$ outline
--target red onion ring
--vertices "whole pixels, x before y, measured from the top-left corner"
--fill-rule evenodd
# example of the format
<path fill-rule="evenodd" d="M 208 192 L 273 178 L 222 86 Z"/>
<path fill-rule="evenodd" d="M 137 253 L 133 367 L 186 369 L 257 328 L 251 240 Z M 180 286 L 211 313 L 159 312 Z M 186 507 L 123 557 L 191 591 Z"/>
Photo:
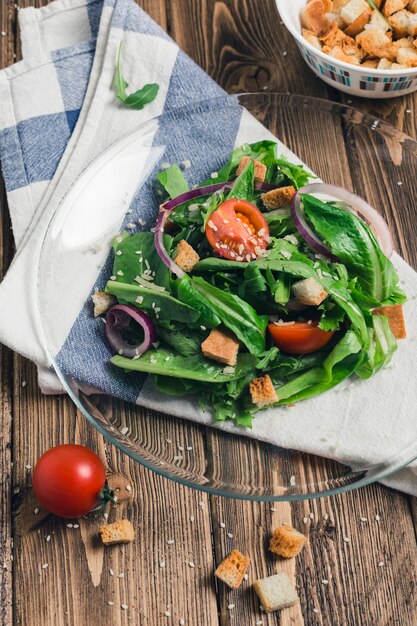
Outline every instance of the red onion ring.
<path fill-rule="evenodd" d="M 327 248 L 306 222 L 301 206 L 301 199 L 300 194 L 306 193 L 327 195 L 351 207 L 363 218 L 369 223 L 384 254 L 389 258 L 393 252 L 393 240 L 387 224 L 381 215 L 362 198 L 351 192 L 343 188 L 334 185 L 323 183 L 310 183 L 297 191 L 291 202 L 291 213 L 295 226 L 309 246 L 317 252 L 331 258 L 335 259 L 328 247 Z"/>
<path fill-rule="evenodd" d="M 155 329 L 151 320 L 147 315 L 133 306 L 127 305 L 115 305 L 107 312 L 105 329 L 107 339 L 112 348 L 119 354 L 129 358 L 133 358 L 142 354 L 148 350 L 156 338 L 156 334 Z M 142 343 L 135 345 L 130 344 L 122 338 L 121 331 L 129 326 L 132 319 L 142 327 L 144 334 L 144 339 Z"/>

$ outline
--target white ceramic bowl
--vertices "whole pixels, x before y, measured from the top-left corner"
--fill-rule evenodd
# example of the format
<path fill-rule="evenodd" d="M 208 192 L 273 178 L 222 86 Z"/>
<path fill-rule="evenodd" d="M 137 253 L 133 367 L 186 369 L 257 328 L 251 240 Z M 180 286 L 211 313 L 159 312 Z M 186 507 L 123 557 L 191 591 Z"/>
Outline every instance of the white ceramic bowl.
<path fill-rule="evenodd" d="M 276 0 L 277 7 L 282 20 L 289 31 L 293 36 L 304 59 L 315 74 L 327 83 L 336 88 L 351 95 L 369 98 L 392 98 L 407 94 L 417 90 L 417 68 L 398 70 L 383 70 L 358 67 L 338 60 L 320 51 L 305 40 L 301 33 L 300 12 L 306 4 L 306 0 Z"/>

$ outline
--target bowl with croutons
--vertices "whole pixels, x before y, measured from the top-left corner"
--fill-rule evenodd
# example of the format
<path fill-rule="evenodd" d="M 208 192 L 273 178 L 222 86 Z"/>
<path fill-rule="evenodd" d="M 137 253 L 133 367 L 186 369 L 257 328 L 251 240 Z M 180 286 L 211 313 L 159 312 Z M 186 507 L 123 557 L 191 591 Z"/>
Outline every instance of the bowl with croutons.
<path fill-rule="evenodd" d="M 283 22 L 294 38 L 305 61 L 315 74 L 331 86 L 352 95 L 369 98 L 391 98 L 417 91 L 417 0 L 292 0 L 276 0 L 279 13 Z"/>

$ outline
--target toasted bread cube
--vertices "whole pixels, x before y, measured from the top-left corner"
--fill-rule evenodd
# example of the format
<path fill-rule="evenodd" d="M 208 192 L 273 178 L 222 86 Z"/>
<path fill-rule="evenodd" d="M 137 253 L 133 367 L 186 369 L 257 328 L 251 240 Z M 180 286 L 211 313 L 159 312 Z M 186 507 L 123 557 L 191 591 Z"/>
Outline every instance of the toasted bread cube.
<path fill-rule="evenodd" d="M 346 4 L 340 13 L 341 17 L 345 23 L 349 25 L 353 23 L 363 13 L 369 9 L 369 5 L 366 0 L 350 0 L 350 2 Z"/>
<path fill-rule="evenodd" d="M 323 49 L 325 52 L 334 58 L 344 62 L 359 66 L 360 64 L 360 59 L 357 55 L 348 54 L 344 51 L 342 47 L 336 46 L 332 48 L 327 50 Z"/>
<path fill-rule="evenodd" d="M 117 303 L 117 299 L 111 294 L 105 292 L 97 291 L 92 295 L 92 299 L 94 306 L 94 317 L 97 317 L 107 312 L 113 305 Z"/>
<path fill-rule="evenodd" d="M 351 1 L 349 0 L 334 0 L 333 3 L 333 13 L 338 14 L 340 14 L 341 10 Z"/>
<path fill-rule="evenodd" d="M 388 17 L 397 12 L 401 10 L 406 8 L 409 0 L 386 0 L 383 7 L 382 12 L 385 17 Z"/>
<path fill-rule="evenodd" d="M 178 244 L 176 248 L 176 255 L 174 258 L 175 263 L 185 272 L 190 273 L 200 258 L 196 251 L 185 240 L 181 240 Z"/>
<path fill-rule="evenodd" d="M 274 530 L 269 545 L 269 551 L 285 558 L 291 558 L 296 556 L 299 554 L 307 540 L 307 537 L 289 525 L 284 524 Z"/>
<path fill-rule="evenodd" d="M 355 21 L 350 24 L 345 30 L 346 35 L 353 37 L 355 37 L 361 32 L 362 32 L 370 20 L 372 13 L 369 5 L 367 9 L 357 17 Z"/>
<path fill-rule="evenodd" d="M 321 50 L 322 47 L 320 42 L 317 36 L 314 32 L 304 28 L 302 30 L 302 34 L 305 39 L 312 45 L 316 48 L 320 50 Z"/>
<path fill-rule="evenodd" d="M 391 53 L 390 48 L 392 41 L 389 35 L 378 28 L 371 28 L 366 30 L 365 30 L 356 37 L 356 41 L 369 56 L 381 58 L 386 58 L 390 61 L 394 61 L 395 59 Z"/>
<path fill-rule="evenodd" d="M 413 36 L 413 37 L 417 35 L 417 14 L 411 12 L 404 9 L 390 16 L 388 20 L 393 29 L 395 35 L 397 39 L 408 36 Z"/>
<path fill-rule="evenodd" d="M 417 67 L 417 50 L 413 47 L 412 49 L 406 48 L 399 48 L 397 54 L 397 60 L 398 64 L 405 66 L 407 68 Z"/>
<path fill-rule="evenodd" d="M 328 14 L 332 7 L 326 0 L 310 0 L 302 11 L 300 16 L 301 20 L 301 26 L 309 30 L 318 35 L 328 27 L 330 20 L 327 14 Z"/>
<path fill-rule="evenodd" d="M 100 527 L 100 531 L 101 539 L 104 545 L 111 545 L 115 544 L 133 542 L 134 540 L 134 529 L 130 521 L 126 519 L 122 519 L 113 523 Z"/>
<path fill-rule="evenodd" d="M 277 188 L 262 194 L 261 198 L 264 205 L 270 210 L 276 209 L 285 206 L 289 205 L 296 192 L 295 188 L 292 186 L 287 186 L 285 187 Z"/>
<path fill-rule="evenodd" d="M 236 365 L 240 343 L 236 338 L 225 332 L 214 328 L 211 331 L 207 338 L 202 342 L 201 347 L 203 354 L 208 358 L 232 367 Z"/>
<path fill-rule="evenodd" d="M 317 306 L 321 304 L 328 294 L 314 278 L 309 278 L 298 281 L 292 285 L 292 292 L 296 302 L 308 306 Z"/>
<path fill-rule="evenodd" d="M 228 585 L 231 589 L 235 589 L 239 588 L 248 569 L 250 564 L 250 558 L 242 554 L 237 550 L 233 550 L 219 565 L 215 571 L 214 575 Z"/>
<path fill-rule="evenodd" d="M 254 177 L 256 181 L 263 182 L 266 176 L 267 168 L 264 164 L 258 161 L 247 156 L 243 156 L 241 160 L 236 171 L 237 177 L 241 174 L 249 160 L 254 162 Z"/>
<path fill-rule="evenodd" d="M 271 379 L 267 373 L 265 376 L 253 379 L 250 383 L 250 392 L 253 404 L 258 405 L 256 406 L 260 407 L 266 406 L 278 402 L 279 399 L 276 392 Z"/>
<path fill-rule="evenodd" d="M 366 30 L 374 28 L 377 28 L 381 30 L 385 33 L 389 30 L 389 25 L 379 11 L 373 10 L 369 23 L 365 25 L 364 29 Z"/>
<path fill-rule="evenodd" d="M 386 58 L 382 58 L 381 60 L 380 58 L 377 68 L 379 69 L 383 69 L 383 70 L 387 69 L 391 69 L 392 65 L 392 62 L 387 60 Z"/>
<path fill-rule="evenodd" d="M 366 67 L 374 69 L 376 69 L 378 66 L 379 61 L 375 59 L 368 59 L 361 64 L 362 67 Z"/>
<path fill-rule="evenodd" d="M 375 315 L 383 315 L 387 317 L 389 325 L 393 334 L 396 339 L 404 339 L 407 337 L 404 316 L 403 312 L 403 308 L 401 304 L 395 304 L 393 305 L 389 305 L 383 306 L 373 309 L 372 314 Z"/>
<path fill-rule="evenodd" d="M 264 609 L 268 613 L 295 605 L 298 600 L 298 596 L 289 579 L 285 573 L 282 572 L 275 575 L 262 579 L 256 581 L 253 586 L 257 594 Z"/>
<path fill-rule="evenodd" d="M 408 7 L 411 12 L 416 13 L 417 13 L 417 0 L 410 0 L 409 5 Z"/>

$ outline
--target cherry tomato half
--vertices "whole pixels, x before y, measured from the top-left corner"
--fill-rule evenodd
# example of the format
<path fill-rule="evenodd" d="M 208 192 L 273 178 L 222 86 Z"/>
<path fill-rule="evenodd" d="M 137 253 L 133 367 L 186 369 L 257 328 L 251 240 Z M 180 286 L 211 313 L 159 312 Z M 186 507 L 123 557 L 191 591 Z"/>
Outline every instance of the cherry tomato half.
<path fill-rule="evenodd" d="M 269 324 L 268 329 L 276 346 L 284 352 L 296 355 L 306 354 L 314 352 L 322 348 L 330 341 L 334 334 L 334 331 L 325 331 L 319 328 L 316 322 L 310 324 L 305 322 L 295 322 L 284 324 Z"/>
<path fill-rule="evenodd" d="M 84 446 L 68 444 L 58 446 L 50 449 L 42 455 L 35 467 L 33 475 L 33 489 L 40 503 L 49 511 L 58 516 L 72 518 L 84 515 L 94 508 L 98 502 L 99 495 L 106 482 L 106 473 L 104 465 L 98 456 L 92 451 Z"/>
<path fill-rule="evenodd" d="M 241 261 L 250 261 L 259 257 L 261 252 L 267 248 L 269 237 L 269 227 L 262 213 L 250 202 L 240 199 L 230 199 L 222 203 L 217 210 L 212 213 L 207 223 L 205 233 L 210 244 L 219 255 L 230 260 Z"/>

